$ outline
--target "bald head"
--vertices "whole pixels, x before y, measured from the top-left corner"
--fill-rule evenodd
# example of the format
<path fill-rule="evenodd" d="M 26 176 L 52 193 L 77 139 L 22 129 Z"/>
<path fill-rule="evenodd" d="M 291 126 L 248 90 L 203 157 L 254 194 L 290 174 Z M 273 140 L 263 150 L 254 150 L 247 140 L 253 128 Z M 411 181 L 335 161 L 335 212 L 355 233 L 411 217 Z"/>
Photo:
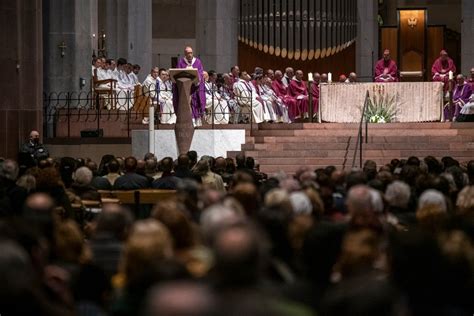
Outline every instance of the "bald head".
<path fill-rule="evenodd" d="M 194 55 L 193 56 L 193 51 L 192 47 L 188 46 L 186 48 L 185 46 L 184 52 L 185 58 L 189 61 L 191 61 L 193 59 Z"/>
<path fill-rule="evenodd" d="M 209 288 L 200 284 L 188 282 L 174 282 L 155 287 L 151 291 L 147 301 L 147 315 L 152 316 L 168 316 L 172 315 L 189 316 L 205 316 L 215 314 L 217 307 L 216 298 Z"/>

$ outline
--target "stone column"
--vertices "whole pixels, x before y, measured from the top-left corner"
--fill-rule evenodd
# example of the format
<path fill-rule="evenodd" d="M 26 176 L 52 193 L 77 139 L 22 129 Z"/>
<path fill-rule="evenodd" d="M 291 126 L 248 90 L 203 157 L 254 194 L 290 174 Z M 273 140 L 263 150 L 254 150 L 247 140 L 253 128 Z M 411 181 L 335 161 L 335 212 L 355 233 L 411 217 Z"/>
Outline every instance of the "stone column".
<path fill-rule="evenodd" d="M 358 19 L 356 47 L 356 72 L 361 81 L 372 81 L 375 63 L 379 56 L 378 49 L 378 25 L 377 21 L 378 9 L 378 0 L 357 0 L 357 9 Z"/>
<path fill-rule="evenodd" d="M 92 35 L 95 31 L 91 30 L 93 16 L 91 12 L 97 11 L 97 2 L 93 0 L 72 0 L 68 1 L 60 0 L 45 0 L 43 17 L 44 21 L 44 54 L 45 58 L 44 65 L 44 92 L 67 92 L 88 91 L 90 87 L 89 82 L 91 78 Z M 80 87 L 79 82 L 80 78 L 86 79 L 86 86 Z M 94 3 L 96 7 L 91 7 Z M 63 49 L 59 46 L 65 46 Z"/>
<path fill-rule="evenodd" d="M 37 129 L 42 133 L 42 88 L 43 84 L 42 15 L 42 0 L 17 0 L 15 1 L 3 1 L 0 7 L 0 28 L 8 40 L 3 41 L 0 47 L 0 63 L 3 67 L 4 76 L 0 76 L 0 157 L 16 159 L 21 144 L 27 140 L 30 130 Z"/>
<path fill-rule="evenodd" d="M 196 19 L 196 45 L 195 54 L 200 56 L 206 70 L 215 70 L 218 72 L 229 72 L 230 67 L 238 63 L 238 26 L 239 4 L 239 0 L 197 0 L 196 5 L 197 14 Z"/>
<path fill-rule="evenodd" d="M 106 13 L 105 30 L 107 40 L 106 41 L 108 57 L 116 59 L 120 57 L 126 58 L 128 62 L 141 65 L 141 71 L 139 76 L 140 80 L 144 80 L 151 68 L 152 64 L 152 0 L 106 0 L 105 9 Z"/>
<path fill-rule="evenodd" d="M 468 75 L 470 74 L 470 70 L 474 65 L 474 1 L 470 0 L 462 0 L 462 13 L 461 36 L 461 70 L 463 74 Z"/>

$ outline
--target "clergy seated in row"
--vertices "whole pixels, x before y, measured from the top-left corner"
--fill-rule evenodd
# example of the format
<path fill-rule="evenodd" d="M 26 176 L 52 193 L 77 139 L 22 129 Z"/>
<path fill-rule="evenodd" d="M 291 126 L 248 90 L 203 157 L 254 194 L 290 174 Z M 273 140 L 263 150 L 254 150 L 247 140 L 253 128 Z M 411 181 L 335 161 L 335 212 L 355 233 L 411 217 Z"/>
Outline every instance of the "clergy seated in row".
<path fill-rule="evenodd" d="M 235 83 L 233 89 L 236 100 L 241 108 L 241 114 L 251 114 L 253 118 L 253 122 L 260 123 L 264 121 L 263 105 L 258 99 L 258 95 L 256 90 L 254 86 L 251 82 L 251 77 L 247 72 L 243 71 L 240 75 L 240 79 Z M 244 118 L 241 119 L 244 120 Z"/>
<path fill-rule="evenodd" d="M 472 90 L 474 91 L 474 68 L 471 68 L 470 72 L 470 76 L 467 81 L 469 85 L 470 85 Z"/>
<path fill-rule="evenodd" d="M 289 87 L 284 85 L 283 78 L 283 73 L 279 70 L 274 71 L 274 79 L 272 83 L 272 88 L 278 98 L 282 101 L 286 108 L 288 112 L 288 119 L 291 123 L 294 119 L 294 114 L 297 104 L 296 99 L 289 94 Z"/>
<path fill-rule="evenodd" d="M 169 74 L 166 69 L 161 68 L 159 71 L 159 75 L 157 79 L 156 89 L 160 93 L 157 93 L 157 102 L 159 106 L 160 116 L 160 124 L 176 124 L 176 117 L 173 100 L 173 88 L 171 79 Z"/>
<path fill-rule="evenodd" d="M 470 85 L 466 82 L 464 76 L 460 73 L 456 78 L 456 85 L 454 90 L 452 103 L 447 103 L 444 108 L 444 117 L 445 121 L 455 121 L 458 116 L 465 105 L 469 100 L 472 94 L 472 90 Z"/>
<path fill-rule="evenodd" d="M 293 113 L 289 115 L 296 119 L 308 117 L 309 102 L 307 86 L 305 81 L 302 80 L 304 75 L 302 70 L 297 70 L 296 74 L 294 79 L 290 81 L 289 88 L 289 94 L 296 99 L 296 106 L 293 110 Z"/>
<path fill-rule="evenodd" d="M 457 122 L 474 122 L 474 94 L 472 94 L 469 100 L 469 102 L 464 105 L 460 111 L 460 114 L 456 119 Z"/>
<path fill-rule="evenodd" d="M 272 103 L 269 99 L 265 97 L 261 88 L 262 86 L 263 74 L 263 70 L 254 75 L 254 80 L 252 80 L 252 84 L 254 87 L 257 94 L 257 100 L 261 103 L 263 107 L 264 119 L 265 122 L 275 122 L 276 120 L 276 114 L 273 108 Z"/>
<path fill-rule="evenodd" d="M 294 70 L 292 67 L 288 67 L 285 69 L 285 73 L 282 79 L 282 81 L 285 87 L 289 87 L 289 86 L 291 82 L 294 78 Z"/>
<path fill-rule="evenodd" d="M 432 81 L 444 82 L 444 89 L 445 93 L 448 89 L 449 75 L 450 70 L 454 75 L 456 72 L 456 68 L 452 59 L 448 55 L 448 53 L 443 49 L 440 53 L 440 57 L 436 59 L 432 67 Z"/>
<path fill-rule="evenodd" d="M 314 72 L 316 73 L 313 73 L 313 81 L 311 85 L 311 91 L 313 106 L 313 116 L 318 113 L 319 109 L 320 86 L 321 80 L 321 76 L 318 72 Z"/>
<path fill-rule="evenodd" d="M 219 91 L 221 96 L 227 103 L 228 107 L 230 109 L 230 113 L 229 122 L 236 124 L 239 122 L 241 109 L 238 103 L 235 99 L 233 88 L 234 83 L 233 74 L 223 74 L 224 83 L 219 87 Z"/>
<path fill-rule="evenodd" d="M 155 66 L 142 84 L 143 92 L 145 96 L 149 96 L 152 101 L 153 106 L 158 107 L 157 110 L 161 124 L 172 124 L 176 123 L 176 116 L 174 112 L 172 86 L 169 76 L 166 70 L 162 68 L 162 70 Z M 148 118 L 145 118 L 143 122 L 144 124 L 148 123 Z"/>
<path fill-rule="evenodd" d="M 384 49 L 383 58 L 379 60 L 376 64 L 375 69 L 375 79 L 374 77 L 375 82 L 383 83 L 392 82 L 398 82 L 398 69 L 396 64 L 394 60 L 390 56 L 390 52 L 388 49 Z"/>
<path fill-rule="evenodd" d="M 261 89 L 262 98 L 268 102 L 271 102 L 273 110 L 276 116 L 276 122 L 281 123 L 290 123 L 288 112 L 288 108 L 281 98 L 277 96 L 276 92 L 272 88 L 272 81 L 267 71 L 267 75 L 262 78 L 261 82 L 261 86 L 260 91 Z"/>
<path fill-rule="evenodd" d="M 217 73 L 212 70 L 208 72 L 204 71 L 203 73 L 203 77 L 205 81 L 206 103 L 206 114 L 205 119 L 208 124 L 228 124 L 230 111 L 227 101 L 222 97 L 216 85 Z"/>

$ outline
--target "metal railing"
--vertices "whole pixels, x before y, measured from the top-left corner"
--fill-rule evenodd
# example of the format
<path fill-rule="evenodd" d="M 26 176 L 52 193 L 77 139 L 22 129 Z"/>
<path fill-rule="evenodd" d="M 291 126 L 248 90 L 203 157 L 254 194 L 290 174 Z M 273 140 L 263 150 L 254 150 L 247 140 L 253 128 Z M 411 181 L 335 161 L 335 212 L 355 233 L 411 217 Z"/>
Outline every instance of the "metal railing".
<path fill-rule="evenodd" d="M 130 137 L 132 129 L 136 129 L 138 124 L 146 125 L 150 106 L 154 106 L 155 120 L 155 129 L 159 129 L 161 124 L 175 124 L 173 99 L 177 97 L 177 92 L 169 85 L 152 85 L 146 86 L 137 86 L 133 89 L 124 90 L 112 89 L 106 87 L 102 90 L 98 89 L 88 92 L 55 92 L 43 94 L 44 134 L 46 138 L 63 137 L 77 137 L 77 127 L 100 130 L 106 126 L 110 127 L 110 122 L 118 122 L 122 124 L 121 128 L 127 131 L 123 136 Z M 214 129 L 223 124 L 250 124 L 250 129 L 253 130 L 255 120 L 254 113 L 256 102 L 263 103 L 264 110 L 273 111 L 274 117 L 281 116 L 282 112 L 279 108 L 284 102 L 275 95 L 268 97 L 262 102 L 260 95 L 256 95 L 255 89 L 242 87 L 229 89 L 225 86 L 208 83 L 203 91 L 206 96 L 205 109 L 198 109 L 198 114 L 202 119 L 202 126 Z M 309 90 L 309 121 L 313 123 L 313 101 Z"/>
<path fill-rule="evenodd" d="M 361 115 L 361 119 L 360 119 L 358 132 L 357 139 L 357 143 L 354 152 L 352 163 L 352 168 L 356 167 L 355 166 L 357 151 L 359 151 L 359 167 L 362 168 L 363 160 L 363 138 L 364 140 L 363 131 L 363 125 L 365 120 L 365 143 L 368 143 L 368 121 L 366 116 L 366 112 L 368 104 L 369 101 L 370 103 L 370 98 L 369 91 L 367 91 L 362 110 Z"/>

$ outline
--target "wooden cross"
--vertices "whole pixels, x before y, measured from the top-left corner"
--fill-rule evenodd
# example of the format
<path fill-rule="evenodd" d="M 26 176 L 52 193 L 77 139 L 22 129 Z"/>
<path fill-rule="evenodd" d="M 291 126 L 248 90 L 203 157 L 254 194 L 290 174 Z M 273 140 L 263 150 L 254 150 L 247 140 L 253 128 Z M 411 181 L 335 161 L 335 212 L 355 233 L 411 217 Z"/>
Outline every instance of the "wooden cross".
<path fill-rule="evenodd" d="M 64 41 L 62 41 L 58 47 L 61 51 L 60 54 L 61 52 L 61 57 L 64 57 L 65 55 L 65 51 L 67 47 L 68 46 L 66 46 Z"/>

